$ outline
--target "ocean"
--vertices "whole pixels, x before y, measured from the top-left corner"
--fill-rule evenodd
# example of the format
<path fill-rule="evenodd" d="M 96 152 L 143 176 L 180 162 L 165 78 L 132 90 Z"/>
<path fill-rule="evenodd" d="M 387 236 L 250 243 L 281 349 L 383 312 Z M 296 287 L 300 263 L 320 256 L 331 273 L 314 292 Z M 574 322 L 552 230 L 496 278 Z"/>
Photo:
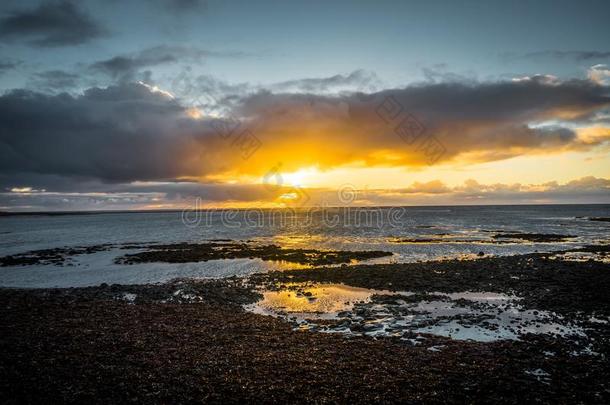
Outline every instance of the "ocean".
<path fill-rule="evenodd" d="M 329 250 L 381 250 L 391 252 L 392 256 L 371 260 L 364 263 L 395 263 L 457 258 L 471 259 L 481 255 L 508 255 L 559 250 L 588 244 L 607 243 L 610 239 L 610 223 L 590 220 L 590 218 L 610 216 L 610 205 L 538 205 L 534 206 L 469 206 L 305 209 L 295 210 L 236 210 L 184 212 L 115 212 L 50 215 L 11 215 L 0 217 L 0 257 L 41 249 L 112 244 L 113 248 L 104 251 L 74 256 L 68 266 L 43 265 L 9 266 L 0 268 L 0 287 L 64 287 L 97 285 L 101 283 L 137 284 L 162 282 L 179 277 L 208 278 L 239 276 L 271 270 L 303 267 L 293 263 L 263 261 L 259 259 L 228 259 L 179 264 L 155 263 L 124 265 L 114 263 L 115 258 L 136 249 L 125 249 L 125 245 L 144 243 L 197 242 L 225 239 L 258 244 L 274 244 L 284 247 Z M 563 241 L 542 242 L 496 237 L 502 233 L 553 234 L 571 236 Z"/>

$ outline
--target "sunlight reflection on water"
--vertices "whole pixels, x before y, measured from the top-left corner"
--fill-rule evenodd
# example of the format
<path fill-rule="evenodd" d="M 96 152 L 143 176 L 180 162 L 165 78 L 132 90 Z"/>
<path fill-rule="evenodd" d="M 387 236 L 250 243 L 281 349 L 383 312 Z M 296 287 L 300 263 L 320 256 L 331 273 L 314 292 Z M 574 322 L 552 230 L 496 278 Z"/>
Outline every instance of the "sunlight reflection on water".
<path fill-rule="evenodd" d="M 528 333 L 561 336 L 571 335 L 586 336 L 580 327 L 551 312 L 524 308 L 519 297 L 495 292 L 471 292 L 447 293 L 433 292 L 419 296 L 412 292 L 397 292 L 353 287 L 341 284 L 289 283 L 270 290 L 262 290 L 263 298 L 256 303 L 244 306 L 246 310 L 259 314 L 279 317 L 292 322 L 296 329 L 352 335 L 409 337 L 411 333 L 426 333 L 462 340 L 491 341 L 507 339 L 518 340 L 520 336 Z"/>
<path fill-rule="evenodd" d="M 315 314 L 328 318 L 335 317 L 339 312 L 351 309 L 355 303 L 369 301 L 372 294 L 380 294 L 389 293 L 389 291 L 376 290 L 349 286 L 341 284 L 304 285 L 295 283 L 285 284 L 280 291 L 264 291 L 262 300 L 253 305 L 249 306 L 250 310 L 256 313 L 270 315 L 281 312 L 297 316 L 304 316 L 308 314 Z"/>

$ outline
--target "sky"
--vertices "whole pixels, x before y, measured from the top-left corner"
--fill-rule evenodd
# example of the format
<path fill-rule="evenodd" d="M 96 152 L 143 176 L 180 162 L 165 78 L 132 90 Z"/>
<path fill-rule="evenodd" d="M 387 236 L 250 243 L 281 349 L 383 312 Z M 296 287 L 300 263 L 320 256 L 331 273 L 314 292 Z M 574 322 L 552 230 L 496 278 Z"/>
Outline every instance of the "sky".
<path fill-rule="evenodd" d="M 610 203 L 610 26 L 608 1 L 427 1 L 232 1 L 164 0 L 108 1 L 23 0 L 0 3 L 0 211 L 170 209 L 194 206 L 205 208 L 492 204 Z"/>

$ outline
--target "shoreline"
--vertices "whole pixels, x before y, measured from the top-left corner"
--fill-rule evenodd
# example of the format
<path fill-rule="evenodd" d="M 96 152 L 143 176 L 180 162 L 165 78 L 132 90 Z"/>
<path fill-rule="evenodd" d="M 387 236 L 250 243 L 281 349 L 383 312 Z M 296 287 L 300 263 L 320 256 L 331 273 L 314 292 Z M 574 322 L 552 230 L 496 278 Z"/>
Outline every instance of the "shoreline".
<path fill-rule="evenodd" d="M 176 280 L 168 283 L 144 285 L 103 285 L 96 287 L 53 289 L 28 289 L 0 288 L 1 338 L 0 383 L 3 401 L 37 402 L 41 399 L 64 402 L 123 402 L 184 403 L 197 401 L 334 402 L 485 402 L 516 403 L 525 396 L 544 403 L 567 402 L 607 403 L 610 399 L 610 368 L 606 359 L 610 352 L 610 331 L 609 324 L 586 321 L 610 316 L 609 290 L 610 282 L 609 264 L 595 261 L 575 262 L 549 258 L 550 253 L 466 260 L 384 265 L 364 265 L 284 271 L 215 280 Z M 356 287 L 423 292 L 490 291 L 519 293 L 529 309 L 551 310 L 572 321 L 585 325 L 590 340 L 528 333 L 515 340 L 484 342 L 457 340 L 430 334 L 412 333 L 413 344 L 395 337 L 353 336 L 297 330 L 287 320 L 246 312 L 243 306 L 261 299 L 261 286 L 269 291 L 288 281 L 295 283 L 339 283 Z"/>

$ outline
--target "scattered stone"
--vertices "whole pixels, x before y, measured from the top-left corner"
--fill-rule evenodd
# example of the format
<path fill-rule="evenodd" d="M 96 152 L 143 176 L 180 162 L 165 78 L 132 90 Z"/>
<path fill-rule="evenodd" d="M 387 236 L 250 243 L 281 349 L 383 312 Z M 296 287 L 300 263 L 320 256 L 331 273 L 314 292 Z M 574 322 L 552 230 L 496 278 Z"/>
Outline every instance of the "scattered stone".
<path fill-rule="evenodd" d="M 109 244 L 86 246 L 68 247 L 48 249 L 36 250 L 23 253 L 0 257 L 0 267 L 13 266 L 40 265 L 70 265 L 68 261 L 71 257 L 76 255 L 91 254 L 111 249 L 113 245 Z"/>

